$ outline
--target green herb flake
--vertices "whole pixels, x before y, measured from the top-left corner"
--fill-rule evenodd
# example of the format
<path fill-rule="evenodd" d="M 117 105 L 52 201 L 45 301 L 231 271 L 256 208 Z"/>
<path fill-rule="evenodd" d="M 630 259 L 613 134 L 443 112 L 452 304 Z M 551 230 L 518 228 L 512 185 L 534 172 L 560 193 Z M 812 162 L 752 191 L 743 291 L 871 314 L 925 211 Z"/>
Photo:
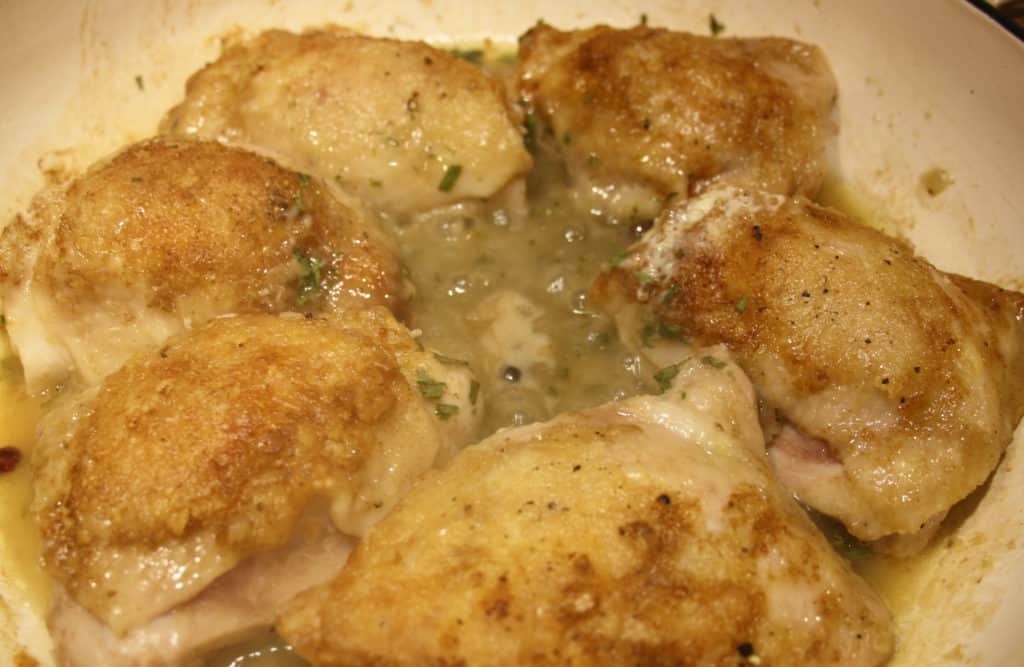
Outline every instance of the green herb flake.
<path fill-rule="evenodd" d="M 671 386 L 672 382 L 679 372 L 680 368 L 679 364 L 675 364 L 663 368 L 657 371 L 653 376 L 656 381 L 663 392 L 668 390 Z"/>
<path fill-rule="evenodd" d="M 301 186 L 306 186 L 310 184 L 310 175 L 303 173 L 298 173 L 298 179 Z"/>
<path fill-rule="evenodd" d="M 646 13 L 642 13 L 640 17 L 640 25 L 646 27 L 648 24 L 648 16 Z"/>
<path fill-rule="evenodd" d="M 390 135 L 386 135 L 385 140 L 388 145 L 395 147 L 399 146 L 400 143 L 396 137 Z"/>
<path fill-rule="evenodd" d="M 297 192 L 294 196 L 294 202 L 297 213 L 300 215 L 304 212 L 304 202 L 302 197 L 301 192 Z"/>
<path fill-rule="evenodd" d="M 612 267 L 616 266 L 620 264 L 626 259 L 627 255 L 627 251 L 621 251 L 609 259 L 609 265 Z"/>
<path fill-rule="evenodd" d="M 716 369 L 721 369 L 725 367 L 727 363 L 716 357 L 708 355 L 701 358 L 701 363 L 704 365 L 709 366 Z"/>
<path fill-rule="evenodd" d="M 139 91 L 144 91 L 145 89 L 143 77 L 140 75 L 136 75 L 134 78 L 135 83 Z"/>
<path fill-rule="evenodd" d="M 725 25 L 718 20 L 714 13 L 709 14 L 709 26 L 710 32 L 712 36 L 717 36 L 725 31 Z"/>
<path fill-rule="evenodd" d="M 871 547 L 852 536 L 837 531 L 829 536 L 829 541 L 834 549 L 842 556 L 850 561 L 862 561 L 872 557 L 874 553 Z"/>
<path fill-rule="evenodd" d="M 481 49 L 460 49 L 456 48 L 449 51 L 450 54 L 456 57 L 478 65 L 482 63 L 484 56 L 484 51 Z"/>
<path fill-rule="evenodd" d="M 459 413 L 459 407 L 456 405 L 439 403 L 435 407 L 434 413 L 440 420 L 446 420 Z"/>
<path fill-rule="evenodd" d="M 453 365 L 468 366 L 469 362 L 465 360 L 449 357 L 440 353 L 435 352 L 433 356 L 434 356 L 436 360 L 443 364 L 448 365 Z"/>
<path fill-rule="evenodd" d="M 381 180 L 373 178 L 369 179 L 369 185 L 374 188 L 378 188 L 382 187 L 383 184 Z"/>
<path fill-rule="evenodd" d="M 572 135 L 570 131 L 566 130 L 563 134 L 562 139 L 563 144 L 569 146 L 572 142 Z"/>
<path fill-rule="evenodd" d="M 524 142 L 527 148 L 534 148 L 536 144 L 537 130 L 537 121 L 536 114 L 532 111 L 528 111 L 525 116 L 524 121 L 525 134 L 524 132 Z"/>
<path fill-rule="evenodd" d="M 646 272 L 638 270 L 633 273 L 634 278 L 642 285 L 650 284 L 654 279 L 652 275 Z"/>
<path fill-rule="evenodd" d="M 641 331 L 641 345 L 645 348 L 653 348 L 654 344 L 653 342 L 657 334 L 657 326 L 653 323 L 647 323 Z"/>
<path fill-rule="evenodd" d="M 675 324 L 663 322 L 658 322 L 658 334 L 663 338 L 674 340 L 683 340 L 684 338 L 681 326 Z"/>
<path fill-rule="evenodd" d="M 663 296 L 661 300 L 661 304 L 668 304 L 680 293 L 681 289 L 680 284 L 673 282 Z"/>
<path fill-rule="evenodd" d="M 480 388 L 480 383 L 475 380 L 471 380 L 469 397 L 471 405 L 476 405 L 478 399 Z"/>
<path fill-rule="evenodd" d="M 742 314 L 746 309 L 748 305 L 748 300 L 746 296 L 743 296 L 736 302 L 735 307 L 736 312 Z"/>
<path fill-rule="evenodd" d="M 309 255 L 301 249 L 295 248 L 292 254 L 299 265 L 300 272 L 299 279 L 299 288 L 297 300 L 299 304 L 306 304 L 318 295 L 320 291 L 324 264 L 320 259 Z"/>
<path fill-rule="evenodd" d="M 438 399 L 442 397 L 447 390 L 447 384 L 443 382 L 437 381 L 422 369 L 417 369 L 416 373 L 417 381 L 417 385 L 422 396 L 428 399 Z"/>
<path fill-rule="evenodd" d="M 445 192 L 449 192 L 453 189 L 461 174 L 463 169 L 461 165 L 449 165 L 446 169 L 443 177 L 438 186 L 438 190 Z"/>
<path fill-rule="evenodd" d="M 587 163 L 588 167 L 594 169 L 600 164 L 600 160 L 599 156 L 594 153 L 590 153 L 587 157 Z"/>
<path fill-rule="evenodd" d="M 681 391 L 679 395 L 680 399 L 685 400 L 687 397 L 687 392 L 685 391 Z"/>

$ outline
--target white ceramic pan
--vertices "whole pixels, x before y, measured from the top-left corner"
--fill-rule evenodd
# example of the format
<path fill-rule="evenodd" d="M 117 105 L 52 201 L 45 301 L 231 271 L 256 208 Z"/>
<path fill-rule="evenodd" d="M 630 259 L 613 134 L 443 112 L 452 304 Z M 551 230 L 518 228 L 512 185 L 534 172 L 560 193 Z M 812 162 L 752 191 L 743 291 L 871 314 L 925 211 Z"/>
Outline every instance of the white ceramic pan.
<path fill-rule="evenodd" d="M 486 38 L 509 43 L 540 18 L 561 28 L 603 22 L 623 26 L 634 24 L 646 13 L 650 24 L 704 33 L 712 11 L 730 35 L 784 35 L 821 45 L 838 77 L 840 134 L 835 158 L 845 191 L 853 194 L 863 215 L 908 238 L 937 266 L 1019 289 L 1024 286 L 1024 44 L 964 0 L 775 0 L 771 3 L 742 0 L 524 0 L 494 4 L 447 0 L 285 2 L 280 0 L 164 0 L 157 2 L 62 0 L 0 0 L 0 92 L 0 221 L 22 208 L 43 181 L 41 169 L 78 169 L 123 144 L 152 134 L 162 113 L 182 97 L 185 77 L 218 54 L 222 36 L 273 27 L 298 29 L 331 21 L 379 35 L 422 38 L 439 43 L 478 42 Z M 897 610 L 901 646 L 893 665 L 968 664 L 986 666 L 1024 664 L 1024 470 L 1022 432 L 975 511 L 927 564 L 897 574 L 907 580 Z M 0 604 L 0 666 L 11 659 L 12 634 L 31 645 L 31 613 L 20 624 L 6 617 Z M 939 195 L 929 196 L 921 177 L 933 169 L 945 170 L 953 183 Z M 19 610 L 18 583 L 7 576 L 0 556 L 0 590 L 11 609 Z"/>

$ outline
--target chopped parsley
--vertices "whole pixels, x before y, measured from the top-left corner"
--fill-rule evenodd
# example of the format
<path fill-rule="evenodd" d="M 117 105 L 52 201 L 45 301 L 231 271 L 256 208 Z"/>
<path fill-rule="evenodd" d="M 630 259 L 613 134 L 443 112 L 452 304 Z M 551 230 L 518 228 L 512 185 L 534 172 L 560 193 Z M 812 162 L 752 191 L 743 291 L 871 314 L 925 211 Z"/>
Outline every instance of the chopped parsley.
<path fill-rule="evenodd" d="M 738 313 L 742 314 L 746 309 L 748 304 L 748 300 L 746 296 L 742 296 L 735 304 L 735 309 Z"/>
<path fill-rule="evenodd" d="M 442 397 L 447 390 L 447 384 L 443 382 L 437 381 L 422 369 L 417 369 L 416 373 L 417 381 L 417 385 L 422 396 L 428 399 L 438 399 Z"/>
<path fill-rule="evenodd" d="M 438 190 L 445 192 L 450 192 L 454 187 L 462 172 L 462 165 L 451 165 L 446 167 L 444 175 L 438 186 Z"/>
<path fill-rule="evenodd" d="M 480 388 L 480 383 L 475 380 L 471 380 L 469 397 L 471 405 L 476 405 L 479 394 Z"/>
<path fill-rule="evenodd" d="M 701 358 L 701 363 L 704 365 L 709 366 L 716 369 L 720 369 L 724 368 L 727 364 L 726 362 L 721 360 L 716 357 L 708 355 Z"/>
<path fill-rule="evenodd" d="M 568 145 L 572 144 L 572 135 L 570 131 L 566 130 L 562 136 L 562 140 L 563 144 Z"/>
<path fill-rule="evenodd" d="M 302 197 L 301 192 L 297 192 L 294 196 L 294 202 L 297 214 L 301 215 L 304 210 L 304 202 Z"/>
<path fill-rule="evenodd" d="M 712 36 L 717 36 L 725 31 L 725 25 L 718 20 L 714 13 L 709 14 L 709 26 L 710 32 Z"/>
<path fill-rule="evenodd" d="M 661 304 L 667 304 L 673 300 L 677 296 L 681 290 L 680 284 L 673 282 L 663 296 L 661 300 Z"/>
<path fill-rule="evenodd" d="M 648 284 L 654 280 L 653 276 L 646 272 L 638 270 L 633 273 L 634 278 L 642 285 Z"/>
<path fill-rule="evenodd" d="M 594 153 L 589 153 L 587 157 L 587 163 L 588 167 L 592 168 L 596 168 L 600 162 L 600 158 Z"/>
<path fill-rule="evenodd" d="M 304 173 L 298 173 L 298 178 L 300 185 L 305 186 L 309 185 L 310 181 L 310 176 Z"/>
<path fill-rule="evenodd" d="M 369 185 L 374 188 L 379 188 L 383 185 L 381 180 L 372 178 L 370 179 L 369 180 Z"/>
<path fill-rule="evenodd" d="M 668 390 L 671 386 L 672 382 L 679 372 L 680 368 L 679 364 L 675 364 L 663 368 L 657 371 L 653 376 L 656 381 L 663 392 Z"/>
<path fill-rule="evenodd" d="M 619 265 L 627 256 L 627 252 L 625 251 L 621 251 L 610 258 L 609 265 L 613 267 Z"/>
<path fill-rule="evenodd" d="M 460 49 L 456 48 L 450 50 L 449 53 L 454 56 L 478 65 L 482 63 L 484 56 L 484 51 L 481 49 Z"/>
<path fill-rule="evenodd" d="M 537 120 L 536 115 L 533 111 L 529 111 L 525 116 L 524 123 L 525 130 L 524 137 L 524 142 L 527 147 L 532 149 L 536 144 L 537 130 Z"/>
<path fill-rule="evenodd" d="M 139 91 L 143 91 L 145 90 L 143 78 L 141 75 L 136 75 L 134 78 L 135 83 Z"/>
<path fill-rule="evenodd" d="M 300 271 L 298 296 L 297 300 L 300 305 L 308 302 L 319 295 L 323 274 L 324 262 L 296 247 L 292 253 L 299 266 Z"/>
<path fill-rule="evenodd" d="M 440 403 L 435 406 L 435 415 L 442 420 L 446 420 L 459 413 L 459 407 L 456 405 Z"/>
<path fill-rule="evenodd" d="M 435 352 L 433 356 L 434 356 L 436 360 L 443 364 L 450 365 L 455 365 L 468 366 L 469 362 L 465 360 L 449 357 L 440 353 Z"/>
<path fill-rule="evenodd" d="M 687 397 L 687 392 L 685 391 L 681 391 L 679 395 L 681 400 L 682 398 L 684 401 Z"/>

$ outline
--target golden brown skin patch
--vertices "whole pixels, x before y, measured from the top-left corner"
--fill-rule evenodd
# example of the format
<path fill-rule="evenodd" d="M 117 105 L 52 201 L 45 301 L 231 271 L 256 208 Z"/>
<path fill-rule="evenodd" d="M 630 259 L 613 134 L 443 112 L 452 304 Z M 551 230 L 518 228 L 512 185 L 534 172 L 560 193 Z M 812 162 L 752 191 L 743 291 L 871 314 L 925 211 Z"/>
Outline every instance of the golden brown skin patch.
<path fill-rule="evenodd" d="M 427 367 L 436 378 L 449 381 L 446 400 L 469 412 L 468 401 L 455 378 L 469 372 L 430 366 L 432 359 L 384 309 L 329 314 L 322 319 L 264 315 L 219 318 L 168 341 L 160 350 L 138 355 L 67 409 L 50 414 L 41 431 L 36 457 L 35 512 L 43 534 L 45 565 L 76 601 L 120 633 L 188 599 L 247 556 L 285 545 L 303 512 L 326 509 L 337 529 L 356 537 L 391 506 L 414 478 L 460 444 L 416 386 L 417 371 Z"/>
<path fill-rule="evenodd" d="M 867 540 L 916 532 L 983 483 L 997 463 L 1024 411 L 1024 329 L 1021 294 L 936 270 L 906 244 L 802 198 L 787 198 L 733 188 L 722 188 L 667 210 L 620 264 L 604 271 L 591 291 L 596 301 L 616 315 L 624 334 L 635 340 L 644 319 L 666 325 L 695 344 L 726 343 L 766 404 L 765 415 L 827 444 L 828 456 L 808 457 L 808 446 L 770 449 L 781 478 L 806 503 L 841 520 L 854 535 Z M 648 353 L 656 355 L 662 339 L 647 337 Z"/>
<path fill-rule="evenodd" d="M 298 596 L 276 626 L 301 655 L 321 667 L 444 665 L 546 665 L 880 665 L 892 649 L 889 612 L 831 548 L 772 476 L 763 456 L 763 444 L 749 383 L 732 363 L 714 370 L 695 362 L 684 364 L 673 385 L 662 397 L 642 396 L 563 416 L 549 422 L 503 431 L 461 452 L 447 469 L 426 475 L 388 517 L 372 529 L 335 580 Z"/>
<path fill-rule="evenodd" d="M 637 207 L 636 215 L 659 211 L 661 202 L 670 193 L 695 194 L 718 182 L 758 187 L 777 193 L 815 195 L 825 174 L 825 143 L 833 131 L 830 114 L 836 94 L 836 84 L 825 57 L 817 47 L 782 38 L 742 39 L 708 37 L 644 27 L 623 30 L 602 26 L 565 33 L 542 23 L 520 38 L 518 90 L 539 121 L 538 136 L 550 133 L 552 144 L 565 156 L 572 179 L 581 185 L 605 188 L 610 199 L 629 186 L 641 187 L 647 196 L 620 203 Z"/>
<path fill-rule="evenodd" d="M 389 244 L 355 202 L 343 198 L 320 180 L 284 169 L 265 157 L 212 142 L 183 139 L 153 139 L 129 147 L 62 188 L 48 190 L 37 197 L 29 213 L 5 229 L 0 240 L 0 287 L 4 295 L 8 329 L 25 365 L 30 385 L 47 369 L 37 370 L 32 348 L 41 339 L 54 339 L 63 348 L 90 383 L 118 367 L 130 352 L 157 344 L 169 333 L 220 314 L 288 311 L 332 311 L 347 307 L 381 305 L 401 309 L 401 282 L 398 263 Z M 107 340 L 123 335 L 123 345 Z"/>
<path fill-rule="evenodd" d="M 329 27 L 297 34 L 275 29 L 225 49 L 219 59 L 190 77 L 184 101 L 168 113 L 161 125 L 162 132 L 208 137 L 260 146 L 273 152 L 288 164 L 335 182 L 388 214 L 405 216 L 465 201 L 493 197 L 530 170 L 532 162 L 523 144 L 518 112 L 507 103 L 501 82 L 475 65 L 419 41 L 401 41 L 363 36 L 341 28 Z M 461 169 L 449 184 L 445 179 L 448 168 Z"/>

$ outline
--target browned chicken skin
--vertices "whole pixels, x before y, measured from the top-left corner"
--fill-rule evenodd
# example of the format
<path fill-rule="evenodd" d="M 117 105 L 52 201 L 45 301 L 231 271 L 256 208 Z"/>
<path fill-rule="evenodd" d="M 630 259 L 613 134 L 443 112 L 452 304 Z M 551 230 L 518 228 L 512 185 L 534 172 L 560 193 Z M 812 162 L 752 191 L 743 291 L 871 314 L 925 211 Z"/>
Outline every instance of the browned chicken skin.
<path fill-rule="evenodd" d="M 993 470 L 1024 411 L 1024 296 L 994 286 L 938 271 L 901 242 L 802 198 L 786 198 L 725 186 L 667 210 L 620 264 L 605 271 L 591 292 L 617 318 L 622 333 L 656 365 L 664 364 L 664 355 L 692 343 L 724 342 L 734 353 L 763 399 L 767 421 L 784 425 L 770 453 L 780 477 L 807 504 L 842 521 L 853 535 L 866 540 L 912 535 L 936 524 L 950 507 L 980 485 Z"/>
<path fill-rule="evenodd" d="M 447 469 L 427 475 L 357 547 L 343 571 L 333 581 L 298 596 L 276 627 L 299 653 L 320 667 L 459 665 L 486 667 L 521 665 L 567 666 L 744 665 L 879 665 L 893 649 L 889 614 L 873 592 L 849 569 L 770 474 L 750 383 L 722 350 L 704 350 L 714 366 L 695 358 L 677 366 L 675 380 L 662 396 L 641 396 L 562 416 L 546 423 L 506 430 L 462 451 Z"/>
<path fill-rule="evenodd" d="M 355 193 L 386 214 L 405 216 L 464 201 L 491 198 L 515 183 L 530 169 L 531 159 L 523 144 L 517 112 L 508 105 L 500 82 L 473 64 L 422 42 L 380 39 L 333 27 L 296 34 L 275 29 L 225 49 L 220 58 L 189 78 L 185 100 L 166 115 L 161 131 L 253 144 L 270 150 L 288 165 L 319 175 Z"/>
<path fill-rule="evenodd" d="M 444 365 L 420 347 L 386 310 L 344 311 L 313 320 L 297 315 L 256 315 L 221 318 L 170 340 L 161 350 L 136 356 L 99 386 L 48 417 L 41 431 L 36 456 L 35 511 L 43 536 L 44 561 L 67 595 L 50 620 L 57 640 L 76 639 L 57 648 L 67 665 L 90 664 L 89 655 L 107 652 L 106 664 L 132 664 L 145 658 L 164 665 L 261 622 L 265 630 L 276 602 L 310 584 L 311 571 L 329 577 L 344 560 L 348 548 L 343 536 L 357 537 L 390 508 L 417 475 L 451 454 L 470 437 L 480 408 L 469 399 L 469 371 Z M 257 594 L 263 605 L 255 617 L 248 589 L 267 590 L 261 577 L 276 577 L 272 596 Z M 167 633 L 181 633 L 190 626 L 197 631 L 177 638 L 171 656 L 152 655 L 168 642 Z M 420 384 L 426 376 L 444 389 L 441 398 L 426 397 Z M 87 632 L 76 618 L 91 616 L 102 631 Z M 309 562 L 294 572 L 279 564 L 291 558 Z M 435 413 L 439 402 L 454 407 L 454 416 Z M 118 638 L 139 649 L 125 651 Z M 244 565 L 249 575 L 235 574 Z"/>
<path fill-rule="evenodd" d="M 521 37 L 518 76 L 519 93 L 540 121 L 536 136 L 551 135 L 549 143 L 564 156 L 573 182 L 590 208 L 621 217 L 654 217 L 669 193 L 693 194 L 721 181 L 780 193 L 814 195 L 821 184 L 825 169 L 825 143 L 833 131 L 830 115 L 837 87 L 824 55 L 816 47 L 782 38 L 742 39 L 714 38 L 645 27 L 622 30 L 602 26 L 564 33 L 542 23 Z"/>
<path fill-rule="evenodd" d="M 262 156 L 214 143 L 184 139 L 155 139 L 132 145 L 65 186 L 39 194 L 28 214 L 7 227 L 0 238 L 0 290 L 4 303 L 7 330 L 25 368 L 29 388 L 39 390 L 75 375 L 92 384 L 118 367 L 134 351 L 155 346 L 172 333 L 224 313 L 274 312 L 291 310 L 328 311 L 359 305 L 401 306 L 399 266 L 389 244 L 354 200 L 343 199 L 322 181 L 284 169 Z"/>

